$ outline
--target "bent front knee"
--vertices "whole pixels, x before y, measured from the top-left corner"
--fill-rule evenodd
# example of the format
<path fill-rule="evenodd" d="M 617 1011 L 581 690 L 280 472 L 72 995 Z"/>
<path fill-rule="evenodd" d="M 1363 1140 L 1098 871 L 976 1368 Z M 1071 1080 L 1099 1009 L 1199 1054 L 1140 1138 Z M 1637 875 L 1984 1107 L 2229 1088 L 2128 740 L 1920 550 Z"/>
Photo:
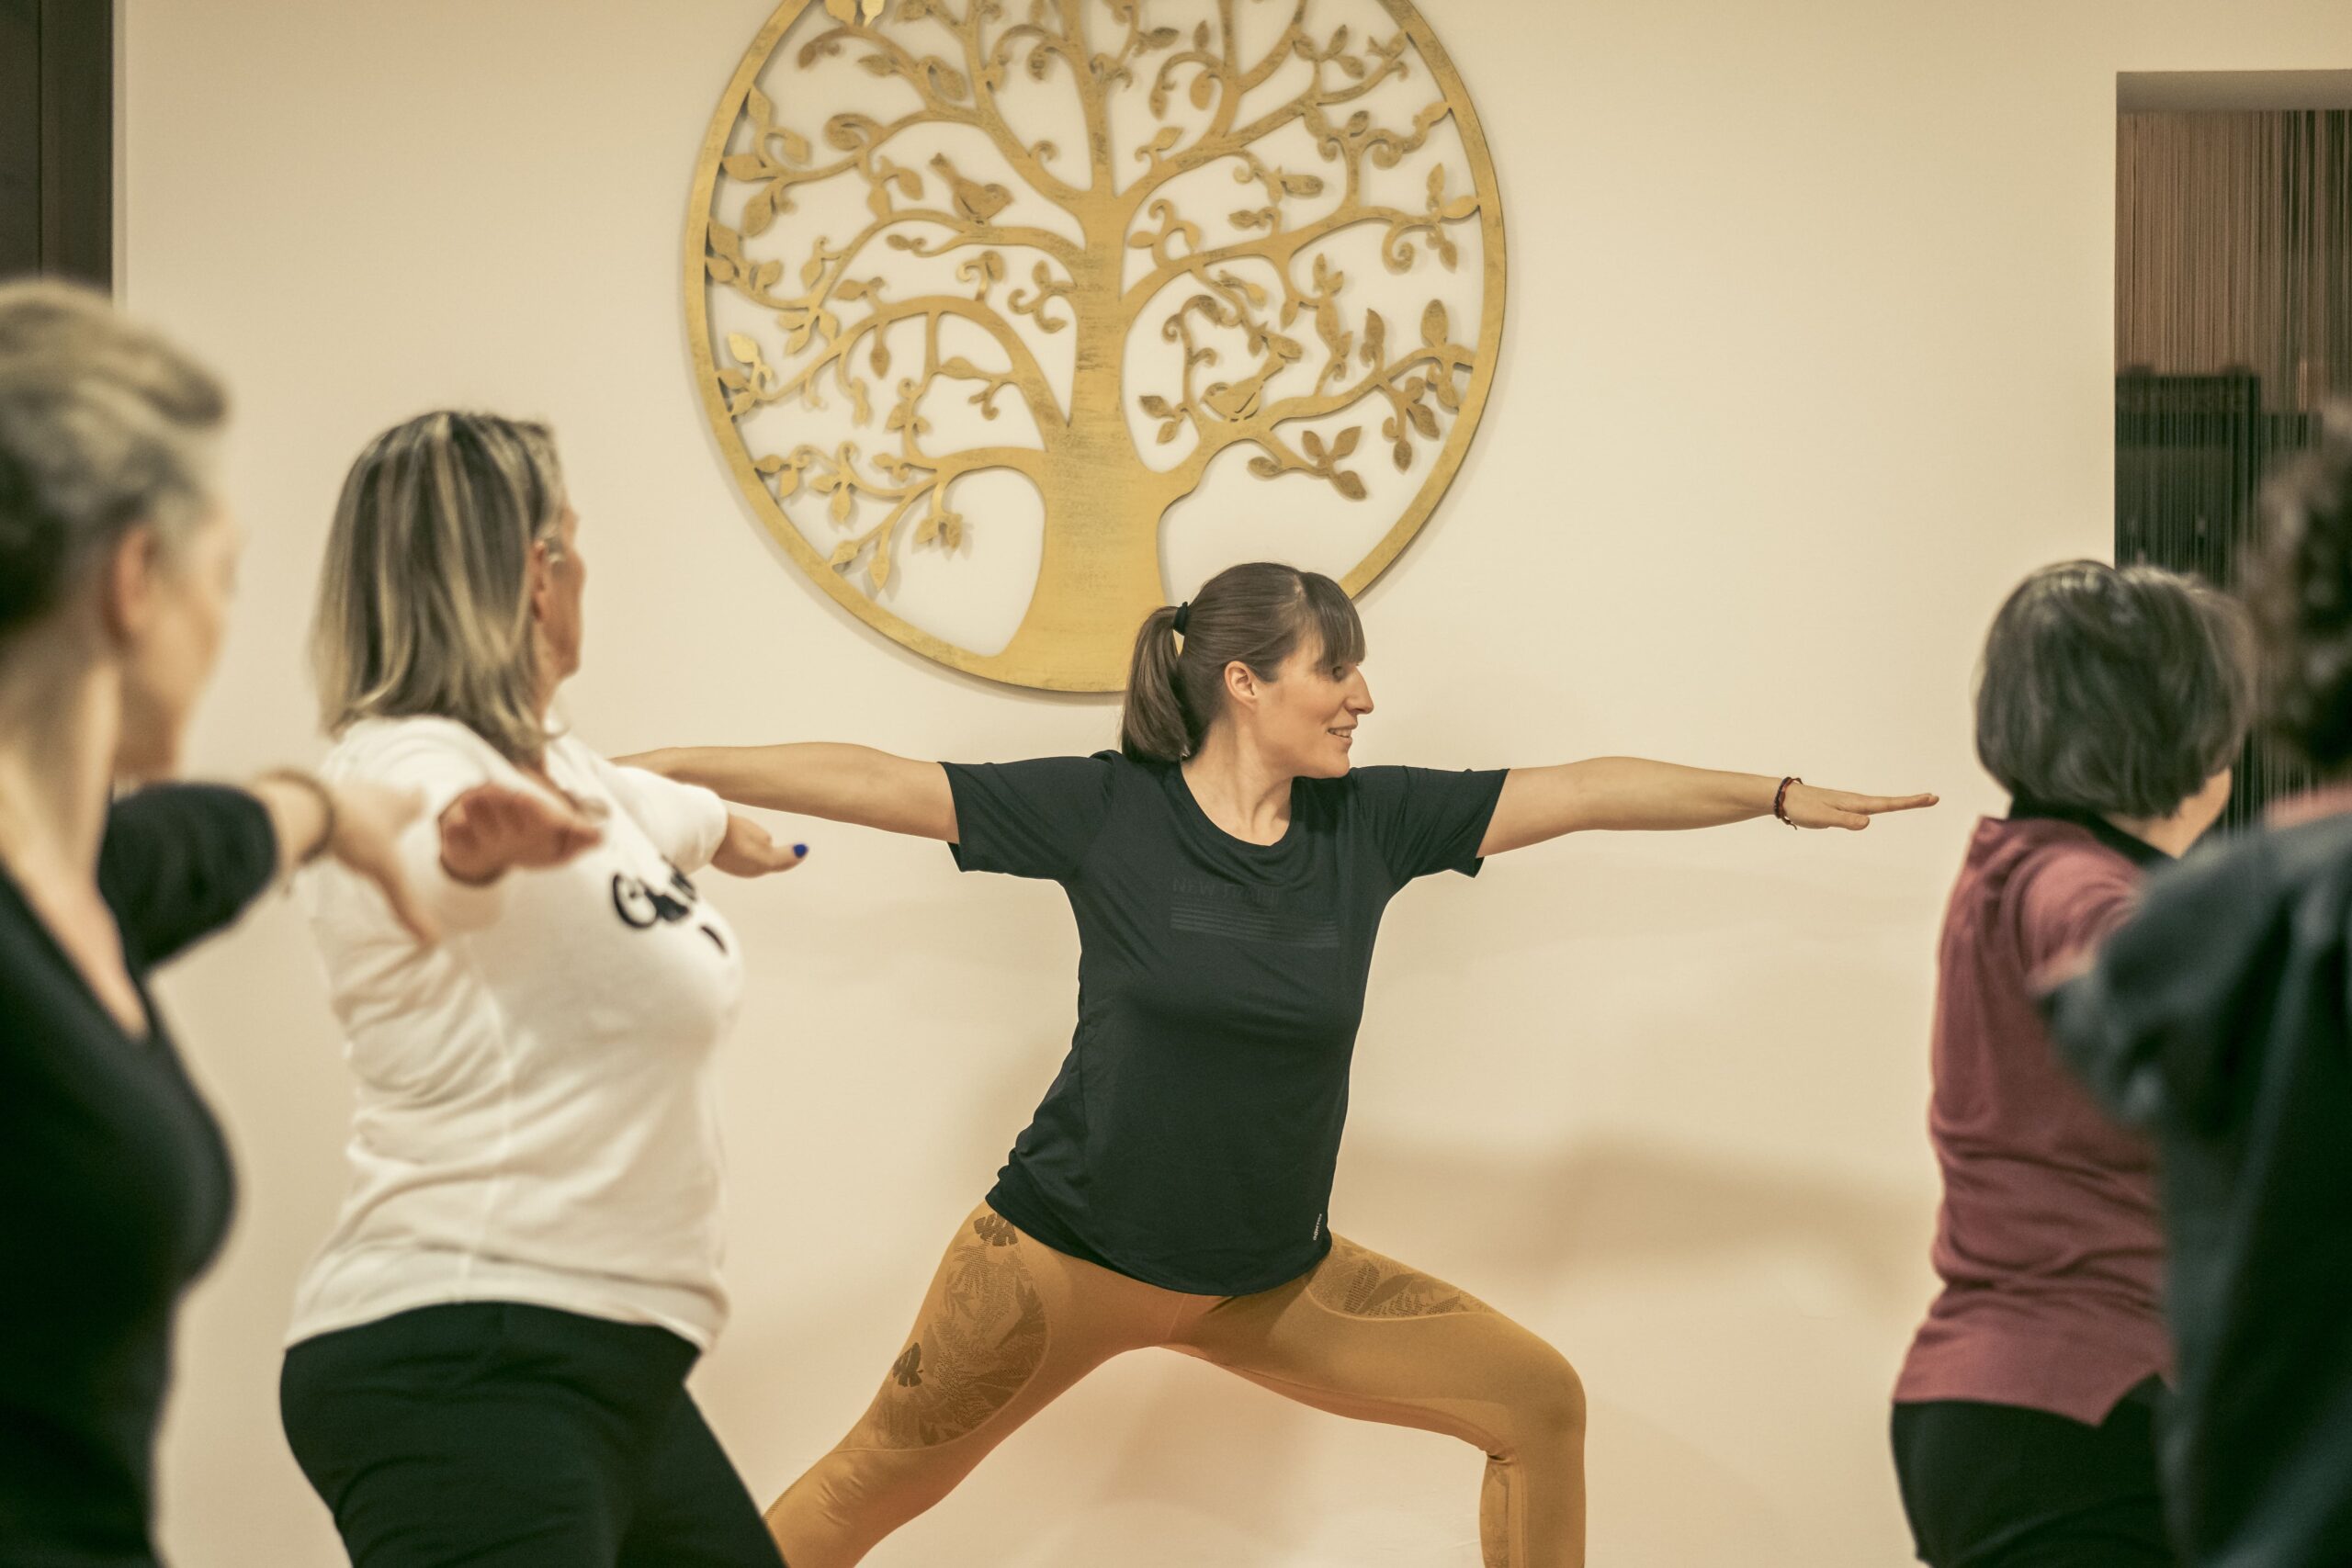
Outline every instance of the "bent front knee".
<path fill-rule="evenodd" d="M 1580 1376 L 1565 1357 L 1546 1345 L 1544 1356 L 1527 1371 L 1512 1407 L 1512 1435 L 1519 1447 L 1538 1446 L 1548 1449 L 1582 1446 L 1587 1424 L 1587 1396 Z"/>

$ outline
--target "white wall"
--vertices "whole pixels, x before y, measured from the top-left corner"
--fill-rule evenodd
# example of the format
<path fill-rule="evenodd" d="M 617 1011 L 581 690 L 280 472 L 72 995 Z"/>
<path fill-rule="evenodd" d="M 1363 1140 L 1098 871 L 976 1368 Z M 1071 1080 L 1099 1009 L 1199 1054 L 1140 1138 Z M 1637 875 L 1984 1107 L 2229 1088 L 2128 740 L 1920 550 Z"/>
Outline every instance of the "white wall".
<path fill-rule="evenodd" d="M 1881 1565 L 1908 1557 L 1883 1441 L 1888 1381 L 1928 1291 L 1924 1032 L 1938 908 L 1973 815 L 1997 804 L 1967 744 L 1968 673 L 1988 613 L 2020 572 L 2108 543 L 2114 73 L 2352 63 L 2352 10 L 2338 0 L 1997 0 L 1933 8 L 1865 0 L 1447 0 L 1430 8 L 1482 111 L 1510 204 L 1513 319 L 1494 406 L 1448 505 L 1367 603 L 1380 703 L 1362 758 L 1469 766 L 1630 751 L 1947 797 L 1932 816 L 1801 840 L 1768 822 L 1676 840 L 1570 840 L 1414 891 L 1392 912 L 1363 1041 L 1336 1218 L 1354 1236 L 1459 1281 L 1560 1344 L 1589 1385 L 1595 1562 Z M 716 461 L 687 378 L 675 258 L 694 147 L 768 0 L 126 1 L 127 298 L 218 360 L 241 396 L 232 494 L 254 536 L 239 625 L 197 752 L 218 773 L 315 754 L 300 636 L 334 486 L 359 443 L 395 418 L 453 400 L 548 417 L 562 434 L 592 561 L 590 662 L 570 696 L 578 729 L 612 752 L 670 740 L 853 738 L 917 754 L 993 759 L 1102 744 L 1112 712 L 952 678 L 865 630 L 796 575 L 758 533 Z M 757 1493 L 771 1495 L 848 1425 L 894 1352 L 948 1230 L 987 1183 L 1067 1036 L 1074 942 L 1052 888 L 956 877 L 943 851 L 815 823 L 812 864 L 784 882 L 718 892 L 762 959 L 727 1071 L 739 1316 L 699 1387 Z M 1440 1438 L 1341 1424 L 1174 1357 L 1132 1357 L 1080 1388 L 874 1564 L 1472 1565 L 1477 1456 Z M 191 1303 L 164 1457 L 166 1543 L 185 1565 L 341 1561 L 276 1431 L 275 1354 L 294 1276 L 336 1204 L 345 1089 L 300 924 L 280 905 L 178 972 L 169 1001 L 235 1141 L 246 1194 L 230 1253 Z"/>

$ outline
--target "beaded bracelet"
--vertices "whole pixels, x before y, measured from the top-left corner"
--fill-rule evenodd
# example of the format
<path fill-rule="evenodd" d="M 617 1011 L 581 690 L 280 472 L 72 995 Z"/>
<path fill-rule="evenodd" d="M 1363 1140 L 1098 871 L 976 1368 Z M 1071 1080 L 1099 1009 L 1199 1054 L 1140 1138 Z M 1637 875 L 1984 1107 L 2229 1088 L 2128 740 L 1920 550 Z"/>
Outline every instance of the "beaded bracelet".
<path fill-rule="evenodd" d="M 1788 790 L 1792 784 L 1800 784 L 1804 782 L 1800 777 L 1792 775 L 1782 778 L 1776 793 L 1772 809 L 1774 817 L 1793 829 L 1799 827 L 1786 815 L 1785 801 Z"/>

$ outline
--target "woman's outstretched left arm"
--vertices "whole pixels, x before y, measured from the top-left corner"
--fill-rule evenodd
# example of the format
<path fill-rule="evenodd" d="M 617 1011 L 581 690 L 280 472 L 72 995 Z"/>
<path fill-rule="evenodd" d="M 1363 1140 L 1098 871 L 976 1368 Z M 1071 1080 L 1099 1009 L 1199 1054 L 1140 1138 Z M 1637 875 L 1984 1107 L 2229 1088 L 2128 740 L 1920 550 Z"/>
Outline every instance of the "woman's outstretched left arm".
<path fill-rule="evenodd" d="M 1713 827 L 1773 814 L 1781 777 L 1719 772 L 1633 758 L 1610 757 L 1510 772 L 1478 853 L 1489 856 L 1583 829 L 1665 830 Z M 1789 783 L 1781 808 L 1796 828 L 1864 829 L 1874 815 L 1932 807 L 1939 798 L 1933 793 L 1887 797 L 1821 788 L 1799 781 Z"/>

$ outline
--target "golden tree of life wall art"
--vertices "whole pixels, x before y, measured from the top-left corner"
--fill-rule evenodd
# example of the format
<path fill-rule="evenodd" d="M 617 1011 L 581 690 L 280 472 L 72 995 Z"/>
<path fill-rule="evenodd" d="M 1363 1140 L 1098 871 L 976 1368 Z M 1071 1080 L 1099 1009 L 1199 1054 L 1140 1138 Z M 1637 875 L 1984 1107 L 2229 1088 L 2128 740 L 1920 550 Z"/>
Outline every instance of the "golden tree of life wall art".
<path fill-rule="evenodd" d="M 784 0 L 748 48 L 716 111 L 696 168 L 686 234 L 686 301 L 695 375 L 719 446 L 765 528 L 814 581 L 873 626 L 940 663 L 1019 686 L 1084 692 L 1118 690 L 1139 620 L 1170 592 L 1238 558 L 1281 558 L 1327 572 L 1361 592 L 1424 525 L 1464 458 L 1496 372 L 1506 293 L 1503 219 L 1494 168 L 1466 91 L 1429 23 L 1405 0 Z"/>

